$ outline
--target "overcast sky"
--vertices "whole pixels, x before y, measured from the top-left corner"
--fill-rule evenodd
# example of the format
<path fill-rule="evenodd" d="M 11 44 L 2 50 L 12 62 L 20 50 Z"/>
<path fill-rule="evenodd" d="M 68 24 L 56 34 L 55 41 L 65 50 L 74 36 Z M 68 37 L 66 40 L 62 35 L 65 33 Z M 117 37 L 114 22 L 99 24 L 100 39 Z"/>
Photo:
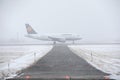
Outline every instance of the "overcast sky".
<path fill-rule="evenodd" d="M 0 39 L 1 41 L 6 40 L 17 39 L 17 35 L 19 35 L 20 39 L 23 40 L 25 39 L 24 34 L 26 34 L 25 23 L 29 23 L 38 33 L 42 35 L 45 34 L 52 34 L 69 33 L 78 34 L 84 39 L 81 41 L 90 42 L 120 42 L 120 0 L 0 0 Z"/>

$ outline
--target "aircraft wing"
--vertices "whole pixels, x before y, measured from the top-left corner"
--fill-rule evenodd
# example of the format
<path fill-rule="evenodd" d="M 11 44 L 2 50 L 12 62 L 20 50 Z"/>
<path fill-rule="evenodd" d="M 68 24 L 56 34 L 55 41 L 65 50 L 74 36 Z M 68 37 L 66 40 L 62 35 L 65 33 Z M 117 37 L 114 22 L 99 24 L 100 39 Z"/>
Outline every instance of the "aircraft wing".
<path fill-rule="evenodd" d="M 53 41 L 63 42 L 67 41 L 63 38 L 61 38 L 48 36 L 48 38 L 52 40 Z"/>

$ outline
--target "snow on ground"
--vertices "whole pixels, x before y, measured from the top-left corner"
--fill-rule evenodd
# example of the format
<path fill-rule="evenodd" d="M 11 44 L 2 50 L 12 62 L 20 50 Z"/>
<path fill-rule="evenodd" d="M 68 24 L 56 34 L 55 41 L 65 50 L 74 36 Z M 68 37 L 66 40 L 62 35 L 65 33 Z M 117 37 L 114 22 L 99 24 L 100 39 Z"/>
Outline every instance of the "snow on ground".
<path fill-rule="evenodd" d="M 84 59 L 94 67 L 106 73 L 112 74 L 110 76 L 110 78 L 119 79 L 120 79 L 120 45 L 69 45 L 69 48 L 75 53 L 79 56 L 83 58 Z"/>
<path fill-rule="evenodd" d="M 17 73 L 18 73 L 23 69 L 28 67 L 38 60 L 45 55 L 51 50 L 53 46 L 47 45 L 48 46 L 42 45 L 32 45 L 28 46 L 29 45 L 25 46 L 0 46 L 0 77 L 9 77 L 17 75 Z"/>

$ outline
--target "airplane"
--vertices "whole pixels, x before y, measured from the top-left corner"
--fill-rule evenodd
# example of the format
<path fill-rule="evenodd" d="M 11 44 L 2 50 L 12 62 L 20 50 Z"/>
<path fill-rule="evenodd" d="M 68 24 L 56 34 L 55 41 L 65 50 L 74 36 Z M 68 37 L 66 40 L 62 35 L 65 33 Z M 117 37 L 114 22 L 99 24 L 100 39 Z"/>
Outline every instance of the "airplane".
<path fill-rule="evenodd" d="M 67 34 L 62 34 L 58 36 L 57 34 L 56 36 L 50 35 L 51 36 L 47 35 L 40 35 L 30 26 L 32 25 L 26 24 L 25 24 L 27 32 L 27 35 L 24 36 L 27 37 L 40 40 L 47 41 L 53 41 L 53 44 L 56 44 L 56 42 L 60 42 L 65 43 L 67 41 L 73 41 L 73 45 L 74 43 L 74 41 L 79 40 L 83 39 L 82 38 L 81 39 L 79 35 Z"/>

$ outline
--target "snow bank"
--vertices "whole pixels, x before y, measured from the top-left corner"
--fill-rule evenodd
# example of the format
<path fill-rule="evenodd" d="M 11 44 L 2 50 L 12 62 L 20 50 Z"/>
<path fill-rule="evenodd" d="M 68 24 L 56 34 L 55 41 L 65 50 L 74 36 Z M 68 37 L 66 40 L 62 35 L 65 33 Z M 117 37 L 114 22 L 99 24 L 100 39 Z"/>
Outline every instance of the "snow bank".
<path fill-rule="evenodd" d="M 0 77 L 13 77 L 20 73 L 21 70 L 26 68 L 33 64 L 34 63 L 49 52 L 52 48 L 52 46 L 48 45 L 50 46 L 45 46 L 41 45 L 43 46 L 9 46 L 1 47 L 0 45 L 0 52 L 2 56 L 4 56 L 3 60 L 2 58 L 2 63 L 0 65 Z M 10 52 L 10 54 L 7 53 Z M 15 57 L 10 57 L 13 56 Z M 7 58 L 9 59 L 6 59 Z"/>
<path fill-rule="evenodd" d="M 76 45 L 78 46 L 74 45 L 70 45 L 69 48 L 75 53 L 79 56 L 83 58 L 84 59 L 94 67 L 106 73 L 112 74 L 111 75 L 110 77 L 113 78 L 117 78 L 115 79 L 119 78 L 120 80 L 120 45 Z"/>

